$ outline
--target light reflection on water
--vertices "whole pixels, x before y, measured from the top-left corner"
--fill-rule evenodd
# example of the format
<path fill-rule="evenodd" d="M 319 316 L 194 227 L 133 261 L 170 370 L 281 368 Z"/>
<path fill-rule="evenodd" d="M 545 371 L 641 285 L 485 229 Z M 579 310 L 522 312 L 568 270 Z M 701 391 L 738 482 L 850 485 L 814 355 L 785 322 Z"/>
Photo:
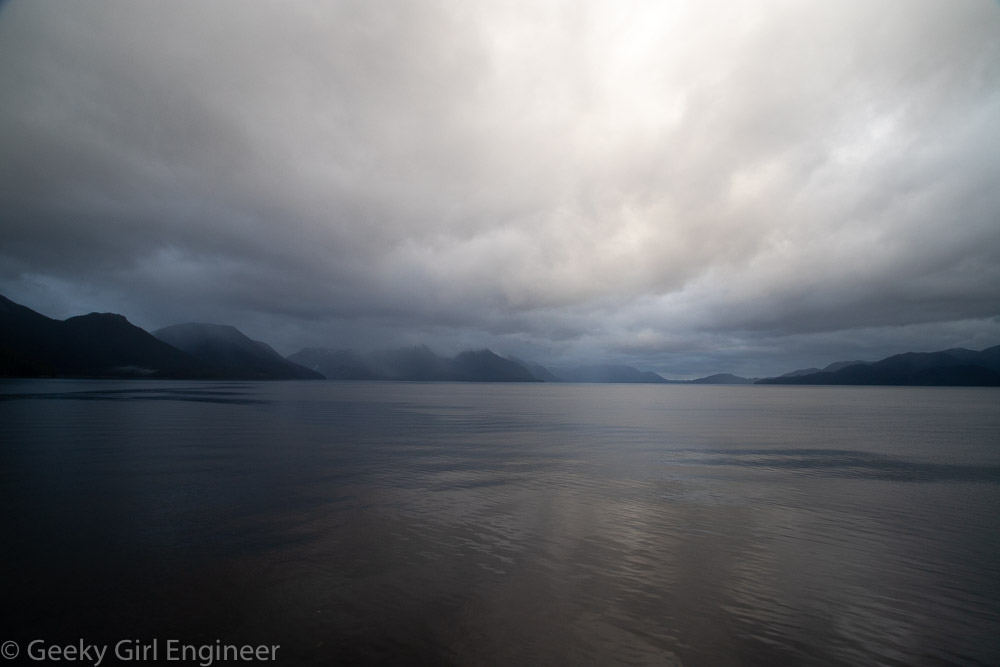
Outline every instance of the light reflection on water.
<path fill-rule="evenodd" d="M 168 637 L 282 645 L 282 664 L 813 664 L 1000 664 L 1000 510 L 999 391 L 991 389 L 714 387 L 287 382 L 233 383 L 18 381 L 0 383 L 0 496 L 4 509 L 5 590 L 17 639 Z"/>

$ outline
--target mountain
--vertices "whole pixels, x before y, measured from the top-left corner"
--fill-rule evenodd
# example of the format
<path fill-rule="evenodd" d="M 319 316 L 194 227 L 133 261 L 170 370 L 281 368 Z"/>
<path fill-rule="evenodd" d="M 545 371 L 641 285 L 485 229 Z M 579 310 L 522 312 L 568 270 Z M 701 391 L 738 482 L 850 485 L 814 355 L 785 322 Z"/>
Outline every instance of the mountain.
<path fill-rule="evenodd" d="M 726 373 L 721 373 L 688 381 L 687 384 L 753 384 L 755 380 L 741 377 Z"/>
<path fill-rule="evenodd" d="M 322 348 L 306 348 L 289 356 L 288 360 L 319 373 L 329 380 L 385 380 L 390 378 L 380 374 L 370 367 L 366 361 L 356 352 L 348 350 L 333 350 Z"/>
<path fill-rule="evenodd" d="M 54 375 L 56 370 L 50 358 L 60 348 L 61 330 L 61 322 L 46 317 L 28 308 L 0 296 L 0 376 L 45 376 Z"/>
<path fill-rule="evenodd" d="M 264 379 L 321 378 L 319 374 L 291 363 L 265 344 L 251 340 L 232 327 L 220 325 L 180 325 L 160 330 L 154 335 L 130 323 L 124 316 L 110 313 L 93 313 L 61 321 L 51 319 L 0 295 L 0 377 L 134 377 L 200 379 Z"/>
<path fill-rule="evenodd" d="M 449 361 L 437 355 L 424 345 L 362 354 L 351 350 L 335 350 L 324 348 L 306 348 L 287 357 L 292 361 L 320 373 L 330 380 L 401 380 L 420 381 L 449 379 Z"/>
<path fill-rule="evenodd" d="M 234 327 L 227 325 L 196 323 L 189 323 L 170 326 L 154 331 L 152 336 L 198 359 L 220 375 L 235 379 L 323 379 L 321 374 L 286 359 L 266 344 L 249 338 Z"/>
<path fill-rule="evenodd" d="M 797 377 L 806 375 L 810 375 L 821 372 L 823 370 L 815 367 L 811 367 L 806 369 L 799 369 L 784 374 L 778 377 L 786 378 L 784 377 Z"/>
<path fill-rule="evenodd" d="M 546 367 L 541 364 L 534 362 L 522 360 L 516 357 L 509 356 L 508 359 L 513 362 L 520 365 L 525 368 L 537 379 L 544 382 L 563 382 L 564 380 L 553 373 Z"/>
<path fill-rule="evenodd" d="M 487 349 L 474 351 L 465 351 L 457 355 L 451 362 L 451 368 L 454 379 L 470 381 L 512 382 L 540 382 L 529 370 L 517 363 L 499 356 Z"/>
<path fill-rule="evenodd" d="M 46 317 L 0 295 L 0 376 L 15 377 L 121 377 L 192 378 L 205 376 L 203 364 L 189 355 L 159 340 L 144 330 L 133 325 L 123 316 L 109 313 L 93 313 L 60 321 Z"/>
<path fill-rule="evenodd" d="M 917 353 L 911 352 L 894 355 L 873 363 L 858 363 L 842 362 L 836 369 L 795 376 L 784 376 L 759 380 L 760 384 L 865 385 L 947 386 L 1000 386 L 1000 346 L 995 346 L 978 352 L 960 348 L 928 353 Z"/>
<path fill-rule="evenodd" d="M 833 372 L 845 367 L 855 365 L 864 365 L 871 362 L 859 361 L 841 361 L 832 363 L 822 369 L 816 368 L 801 369 L 784 374 L 779 377 L 795 377 L 809 375 L 822 372 Z"/>
<path fill-rule="evenodd" d="M 369 361 L 379 373 L 394 379 L 410 381 L 436 381 L 456 379 L 451 375 L 450 359 L 437 355 L 424 345 L 384 351 L 368 355 Z"/>
<path fill-rule="evenodd" d="M 754 380 L 727 374 L 719 374 L 694 380 L 668 380 L 653 372 L 644 372 L 627 365 L 589 365 L 551 370 L 540 364 L 512 357 L 502 358 L 489 350 L 465 351 L 453 358 L 440 357 L 424 345 L 363 354 L 354 351 L 317 348 L 306 348 L 290 356 L 291 360 L 335 380 L 485 381 L 608 383 L 702 384 L 752 384 Z"/>
<path fill-rule="evenodd" d="M 452 358 L 439 356 L 425 346 L 416 346 L 361 354 L 353 351 L 307 348 L 290 356 L 290 360 L 316 371 L 333 380 L 459 381 L 486 382 L 535 382 L 540 381 L 527 368 L 516 362 L 499 356 L 487 349 L 463 352 Z"/>
<path fill-rule="evenodd" d="M 624 365 L 608 365 L 589 365 L 568 369 L 560 369 L 555 371 L 558 376 L 569 382 L 588 383 L 667 383 L 668 381 L 656 373 L 639 371 L 633 367 Z"/>
<path fill-rule="evenodd" d="M 822 369 L 822 372 L 833 372 L 849 366 L 858 365 L 869 365 L 871 362 L 856 360 L 854 361 L 845 361 L 833 362 Z"/>

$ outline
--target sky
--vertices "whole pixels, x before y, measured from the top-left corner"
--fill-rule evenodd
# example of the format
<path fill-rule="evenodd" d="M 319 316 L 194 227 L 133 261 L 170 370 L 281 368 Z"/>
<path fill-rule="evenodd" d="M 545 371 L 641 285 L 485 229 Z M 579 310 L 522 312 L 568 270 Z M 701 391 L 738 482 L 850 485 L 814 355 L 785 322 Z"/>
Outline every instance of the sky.
<path fill-rule="evenodd" d="M 1000 345 L 1000 3 L 990 0 L 646 0 L 258 1 L 7 0 L 0 13 L 0 293 L 51 317 L 117 311 L 147 330 L 187 321 L 228 323 L 288 354 L 307 346 L 365 349 L 424 343 L 442 354 L 478 347 L 554 365 L 622 362 L 678 379 L 727 372 L 754 378 L 849 359 L 875 360 L 899 352 Z"/>

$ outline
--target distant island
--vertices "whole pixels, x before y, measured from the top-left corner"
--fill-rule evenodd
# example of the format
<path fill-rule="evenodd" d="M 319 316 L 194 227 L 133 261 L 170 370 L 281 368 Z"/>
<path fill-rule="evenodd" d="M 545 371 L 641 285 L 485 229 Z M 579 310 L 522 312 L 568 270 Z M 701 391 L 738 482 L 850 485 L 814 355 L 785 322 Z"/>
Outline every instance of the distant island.
<path fill-rule="evenodd" d="M 130 323 L 122 314 L 92 313 L 63 320 L 51 319 L 0 295 L 0 377 L 59 377 L 263 380 L 307 379 L 389 381 L 543 382 L 722 385 L 774 384 L 789 385 L 908 385 L 931 386 L 1000 386 L 1000 345 L 977 352 L 959 348 L 930 353 L 901 353 L 876 362 L 842 361 L 820 368 L 799 369 L 774 378 L 746 378 L 722 372 L 693 380 L 671 380 L 651 371 L 643 371 L 627 365 L 593 364 L 562 368 L 549 368 L 536 362 L 500 356 L 488 349 L 464 351 L 452 357 L 440 356 L 424 345 L 369 352 L 309 347 L 285 358 L 264 342 L 252 340 L 231 325 L 188 322 L 149 332 Z"/>

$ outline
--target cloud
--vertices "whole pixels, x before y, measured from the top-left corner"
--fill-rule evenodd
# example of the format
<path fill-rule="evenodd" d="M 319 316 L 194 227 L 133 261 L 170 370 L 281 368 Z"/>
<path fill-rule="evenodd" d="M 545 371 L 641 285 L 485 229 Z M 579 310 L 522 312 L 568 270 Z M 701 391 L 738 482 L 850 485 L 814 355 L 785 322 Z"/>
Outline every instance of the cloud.
<path fill-rule="evenodd" d="M 196 319 L 232 322 L 290 352 L 305 344 L 389 343 L 426 336 L 444 346 L 484 344 L 561 361 L 594 356 L 714 373 L 724 362 L 760 374 L 785 370 L 782 348 L 807 357 L 808 341 L 839 340 L 822 346 L 837 358 L 891 347 L 894 334 L 921 349 L 951 336 L 956 345 L 1000 334 L 1000 193 L 1000 8 L 984 0 L 797 3 L 783 1 L 458 3 L 236 2 L 146 4 L 111 0 L 99 3 L 9 2 L 0 9 L 0 169 L 4 243 L 0 247 L 0 291 L 59 316 L 92 309 L 121 310 L 146 327 Z"/>

